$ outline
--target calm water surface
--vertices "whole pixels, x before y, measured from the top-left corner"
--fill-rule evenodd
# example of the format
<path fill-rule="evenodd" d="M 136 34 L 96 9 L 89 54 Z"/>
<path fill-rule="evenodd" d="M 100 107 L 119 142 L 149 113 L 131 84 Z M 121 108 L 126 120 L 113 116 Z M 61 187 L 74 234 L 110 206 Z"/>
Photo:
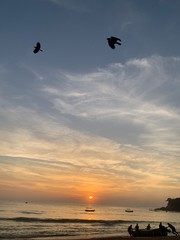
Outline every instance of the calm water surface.
<path fill-rule="evenodd" d="M 80 205 L 69 205 L 67 204 L 63 205 L 23 203 L 6 202 L 0 202 L 0 238 L 3 239 L 41 238 L 49 237 L 68 238 L 86 237 L 109 236 L 113 236 L 117 235 L 128 236 L 127 228 L 131 223 L 134 227 L 137 222 L 141 228 L 145 228 L 149 222 L 152 228 L 158 227 L 160 221 L 166 226 L 168 222 L 172 223 L 176 228 L 179 233 L 180 231 L 180 213 L 173 212 L 149 211 L 149 209 L 141 208 L 133 208 L 134 212 L 130 213 L 125 212 L 125 207 L 108 207 L 96 206 L 96 211 L 92 213 L 85 212 L 86 206 Z"/>

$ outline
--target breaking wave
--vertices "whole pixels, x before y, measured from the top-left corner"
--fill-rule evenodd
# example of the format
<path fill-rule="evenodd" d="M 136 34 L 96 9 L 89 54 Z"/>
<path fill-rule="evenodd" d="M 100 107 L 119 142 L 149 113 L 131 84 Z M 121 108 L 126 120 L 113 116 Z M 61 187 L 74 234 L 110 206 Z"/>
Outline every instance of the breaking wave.
<path fill-rule="evenodd" d="M 39 218 L 19 217 L 15 217 L 13 218 L 0 218 L 0 221 L 7 221 L 24 222 L 33 222 L 50 223 L 77 223 L 86 224 L 91 223 L 104 224 L 111 225 L 127 223 L 133 223 L 142 222 L 144 221 L 121 220 L 104 220 L 80 219 L 66 219 L 62 218 L 58 219 L 54 218 Z"/>

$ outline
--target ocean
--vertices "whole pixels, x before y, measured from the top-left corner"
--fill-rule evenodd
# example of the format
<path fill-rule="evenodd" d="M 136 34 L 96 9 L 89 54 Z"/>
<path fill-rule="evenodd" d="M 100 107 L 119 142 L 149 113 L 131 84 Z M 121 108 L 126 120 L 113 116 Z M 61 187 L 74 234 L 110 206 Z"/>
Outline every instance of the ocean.
<path fill-rule="evenodd" d="M 155 228 L 159 226 L 159 222 L 162 222 L 165 227 L 168 222 L 174 225 L 179 233 L 180 231 L 180 213 L 174 212 L 152 211 L 145 208 L 133 208 L 133 212 L 129 213 L 125 212 L 126 207 L 95 206 L 95 212 L 89 213 L 85 211 L 86 206 L 65 204 L 61 205 L 55 204 L 47 204 L 7 202 L 0 202 L 0 239 L 37 239 L 48 238 L 52 239 L 55 237 L 59 239 L 68 239 L 87 238 L 109 236 L 128 236 L 127 228 L 131 223 L 133 227 L 138 223 L 141 228 L 145 228 L 150 223 L 151 227 Z"/>

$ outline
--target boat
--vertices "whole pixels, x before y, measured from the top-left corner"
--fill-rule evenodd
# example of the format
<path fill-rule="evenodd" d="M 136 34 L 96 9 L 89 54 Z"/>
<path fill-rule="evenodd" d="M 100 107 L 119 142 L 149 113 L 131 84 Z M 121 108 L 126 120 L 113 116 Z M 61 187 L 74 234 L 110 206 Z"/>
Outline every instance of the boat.
<path fill-rule="evenodd" d="M 131 235 L 134 237 L 154 237 L 163 236 L 167 236 L 168 234 L 169 231 L 170 233 L 169 229 L 168 229 L 164 227 L 163 229 L 158 228 L 156 229 L 149 229 L 151 230 L 144 229 L 136 231 L 135 230 L 131 231 Z"/>
<path fill-rule="evenodd" d="M 135 212 L 131 209 L 129 208 L 124 211 L 126 212 Z"/>
<path fill-rule="evenodd" d="M 87 212 L 95 212 L 95 209 L 88 207 L 84 210 Z"/>

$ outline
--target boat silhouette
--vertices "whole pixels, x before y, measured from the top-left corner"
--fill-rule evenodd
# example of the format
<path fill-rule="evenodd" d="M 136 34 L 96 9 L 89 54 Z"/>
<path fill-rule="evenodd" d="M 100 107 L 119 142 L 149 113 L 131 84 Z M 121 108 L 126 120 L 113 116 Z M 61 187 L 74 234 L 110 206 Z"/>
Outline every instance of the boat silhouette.
<path fill-rule="evenodd" d="M 95 209 L 90 207 L 88 207 L 84 210 L 87 212 L 95 212 Z"/>

